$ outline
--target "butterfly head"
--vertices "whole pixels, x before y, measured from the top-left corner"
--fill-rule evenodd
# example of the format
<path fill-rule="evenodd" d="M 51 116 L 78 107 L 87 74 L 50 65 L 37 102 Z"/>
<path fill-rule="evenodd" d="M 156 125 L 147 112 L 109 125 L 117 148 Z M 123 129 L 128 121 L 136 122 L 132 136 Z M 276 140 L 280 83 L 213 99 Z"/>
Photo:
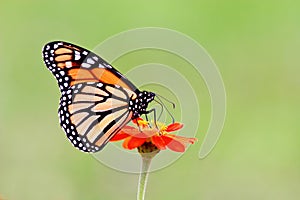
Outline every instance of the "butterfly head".
<path fill-rule="evenodd" d="M 144 114 L 147 112 L 147 108 L 149 103 L 154 100 L 155 96 L 155 93 L 144 91 L 140 91 L 142 92 L 139 92 L 137 97 L 135 99 L 131 99 L 129 103 L 129 110 L 133 112 L 133 119 L 138 117 L 142 114 Z"/>

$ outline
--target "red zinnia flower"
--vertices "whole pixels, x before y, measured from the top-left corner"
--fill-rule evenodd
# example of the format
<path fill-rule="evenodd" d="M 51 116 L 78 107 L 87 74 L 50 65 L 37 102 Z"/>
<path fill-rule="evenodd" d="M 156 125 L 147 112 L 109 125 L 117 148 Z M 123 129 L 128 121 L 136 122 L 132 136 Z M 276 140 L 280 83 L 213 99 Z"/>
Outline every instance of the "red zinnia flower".
<path fill-rule="evenodd" d="M 126 126 L 121 129 L 110 141 L 117 141 L 125 139 L 122 146 L 126 149 L 130 149 L 129 150 L 140 147 L 144 144 L 149 143 L 154 145 L 158 150 L 164 150 L 167 146 L 171 150 L 178 152 L 184 152 L 188 144 L 192 144 L 198 139 L 194 138 L 189 138 L 168 133 L 176 131 L 183 127 L 183 124 L 179 123 L 174 123 L 167 126 L 165 124 L 158 122 L 157 123 L 158 128 L 156 128 L 155 124 L 149 125 L 149 123 L 141 118 L 137 118 L 139 119 L 132 121 L 139 127 L 137 128 L 130 126 Z"/>

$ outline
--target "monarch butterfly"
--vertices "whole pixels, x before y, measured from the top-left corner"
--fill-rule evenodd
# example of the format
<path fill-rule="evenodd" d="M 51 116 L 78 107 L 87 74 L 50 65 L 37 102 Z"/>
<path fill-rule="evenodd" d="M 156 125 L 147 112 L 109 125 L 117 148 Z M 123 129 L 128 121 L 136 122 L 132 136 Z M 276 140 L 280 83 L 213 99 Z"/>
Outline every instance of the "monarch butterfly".
<path fill-rule="evenodd" d="M 58 111 L 60 120 L 60 124 L 73 146 L 84 152 L 96 152 L 101 150 L 116 133 L 130 121 L 135 119 L 142 115 L 155 110 L 147 110 L 148 104 L 155 99 L 155 93 L 146 91 L 141 91 L 134 86 L 127 78 L 96 54 L 76 45 L 60 41 L 54 41 L 45 45 L 43 49 L 43 58 L 46 66 L 56 78 L 61 93 L 60 104 Z"/>

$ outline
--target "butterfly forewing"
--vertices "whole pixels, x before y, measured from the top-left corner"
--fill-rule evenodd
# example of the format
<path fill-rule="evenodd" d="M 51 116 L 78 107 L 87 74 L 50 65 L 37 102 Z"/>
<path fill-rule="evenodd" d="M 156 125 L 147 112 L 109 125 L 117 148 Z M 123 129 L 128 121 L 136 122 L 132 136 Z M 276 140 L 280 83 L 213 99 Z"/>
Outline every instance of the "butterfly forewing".
<path fill-rule="evenodd" d="M 44 61 L 47 67 L 53 74 L 56 78 L 61 91 L 67 90 L 69 87 L 79 83 L 86 82 L 101 82 L 109 84 L 113 84 L 118 85 L 133 91 L 138 90 L 130 81 L 114 68 L 99 56 L 90 51 L 75 45 L 69 43 L 63 42 L 52 42 L 45 45 L 43 52 Z"/>

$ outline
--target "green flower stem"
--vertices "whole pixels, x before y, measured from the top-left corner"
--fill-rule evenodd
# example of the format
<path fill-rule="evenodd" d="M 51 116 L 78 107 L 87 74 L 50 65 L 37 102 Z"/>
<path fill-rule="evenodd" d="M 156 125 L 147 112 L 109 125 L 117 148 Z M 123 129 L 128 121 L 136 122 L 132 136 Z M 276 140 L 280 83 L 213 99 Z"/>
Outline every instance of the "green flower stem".
<path fill-rule="evenodd" d="M 137 200 L 144 200 L 145 196 L 146 189 L 149 170 L 152 158 L 160 151 L 152 142 L 145 142 L 145 143 L 138 147 L 138 152 L 140 153 L 142 160 L 141 170 L 139 178 L 138 189 L 137 196 Z"/>
<path fill-rule="evenodd" d="M 141 171 L 139 177 L 138 189 L 137 196 L 137 200 L 144 200 L 145 196 L 146 189 L 147 185 L 148 176 L 149 174 L 149 170 L 152 158 L 152 157 L 142 155 L 142 162 Z"/>

